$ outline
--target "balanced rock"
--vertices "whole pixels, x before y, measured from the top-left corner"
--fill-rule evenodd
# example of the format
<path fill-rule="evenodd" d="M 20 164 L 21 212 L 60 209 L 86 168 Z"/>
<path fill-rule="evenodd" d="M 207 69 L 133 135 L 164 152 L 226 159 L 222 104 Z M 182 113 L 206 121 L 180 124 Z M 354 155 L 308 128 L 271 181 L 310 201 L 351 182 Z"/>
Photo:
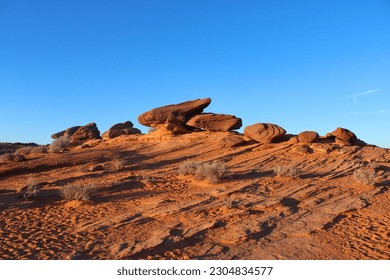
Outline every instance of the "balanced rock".
<path fill-rule="evenodd" d="M 63 136 L 69 137 L 70 143 L 75 144 L 80 144 L 86 141 L 93 139 L 100 139 L 100 132 L 97 127 L 96 123 L 90 123 L 84 126 L 76 126 L 72 127 L 60 132 L 56 133 L 51 136 L 53 139 L 57 139 Z"/>
<path fill-rule="evenodd" d="M 275 140 L 283 136 L 286 132 L 283 128 L 275 124 L 265 123 L 258 123 L 253 125 L 247 126 L 244 130 L 244 135 L 257 141 L 258 142 L 265 144 L 271 143 Z"/>
<path fill-rule="evenodd" d="M 186 124 L 189 126 L 194 127 L 200 129 L 211 131 L 229 131 L 239 129 L 242 125 L 242 120 L 233 115 L 217 114 L 209 113 L 200 114 L 195 116 L 189 120 Z"/>
<path fill-rule="evenodd" d="M 300 142 L 312 143 L 319 139 L 319 136 L 317 132 L 313 131 L 305 131 L 298 134 L 299 143 Z"/>
<path fill-rule="evenodd" d="M 211 102 L 211 98 L 207 98 L 203 99 L 199 99 L 185 102 L 178 104 L 174 104 L 156 108 L 142 114 L 138 117 L 138 121 L 143 125 L 150 127 L 155 127 L 159 129 L 166 130 L 173 132 L 186 132 L 191 130 L 186 124 L 188 120 L 197 115 L 203 112 L 203 111 Z"/>
<path fill-rule="evenodd" d="M 355 141 L 356 143 L 357 138 L 355 134 L 347 129 L 338 127 L 336 130 L 331 133 L 335 138 L 336 136 L 336 144 L 337 142 L 344 145 L 353 144 Z"/>
<path fill-rule="evenodd" d="M 113 126 L 108 130 L 102 134 L 103 139 L 112 139 L 117 137 L 121 135 L 128 135 L 137 134 L 141 134 L 141 131 L 138 129 L 133 127 L 133 123 L 130 121 L 125 121 L 127 122 L 115 124 L 114 126 Z"/>

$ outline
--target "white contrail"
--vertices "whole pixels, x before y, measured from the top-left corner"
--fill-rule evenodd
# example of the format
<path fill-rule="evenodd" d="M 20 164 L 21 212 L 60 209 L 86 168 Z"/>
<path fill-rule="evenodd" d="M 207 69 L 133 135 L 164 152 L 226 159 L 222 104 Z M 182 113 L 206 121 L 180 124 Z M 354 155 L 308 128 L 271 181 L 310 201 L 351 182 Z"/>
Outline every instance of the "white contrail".
<path fill-rule="evenodd" d="M 357 101 L 357 97 L 365 96 L 366 95 L 370 95 L 378 92 L 382 89 L 379 88 L 374 89 L 368 90 L 367 91 L 356 94 L 351 95 L 346 97 L 347 98 L 352 98 L 354 101 L 355 102 Z"/>

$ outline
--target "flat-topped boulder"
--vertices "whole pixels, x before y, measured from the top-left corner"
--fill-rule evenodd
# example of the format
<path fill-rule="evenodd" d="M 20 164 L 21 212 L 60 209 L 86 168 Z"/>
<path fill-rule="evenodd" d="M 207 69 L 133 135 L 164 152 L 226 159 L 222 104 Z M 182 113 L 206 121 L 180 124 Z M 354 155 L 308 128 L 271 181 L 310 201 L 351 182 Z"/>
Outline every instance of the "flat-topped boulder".
<path fill-rule="evenodd" d="M 100 132 L 97 127 L 96 123 L 89 123 L 89 124 L 82 126 L 75 126 L 54 134 L 51 136 L 53 139 L 57 139 L 63 136 L 69 137 L 69 140 L 71 144 L 80 144 L 86 141 L 93 139 L 101 139 Z"/>
<path fill-rule="evenodd" d="M 204 113 L 195 116 L 189 120 L 186 124 L 189 126 L 204 130 L 211 131 L 229 131 L 239 129 L 242 125 L 242 120 L 233 115 L 220 114 L 208 113 Z"/>
<path fill-rule="evenodd" d="M 312 143 L 318 140 L 319 138 L 319 134 L 317 132 L 313 131 L 306 131 L 299 133 L 297 137 L 298 137 L 300 143 L 301 142 Z"/>
<path fill-rule="evenodd" d="M 191 130 L 186 124 L 191 118 L 197 115 L 202 113 L 205 108 L 211 103 L 211 98 L 205 98 L 203 99 L 198 99 L 177 104 L 174 104 L 156 108 L 141 114 L 138 118 L 139 123 L 146 126 L 169 131 L 174 132 L 186 132 Z"/>
<path fill-rule="evenodd" d="M 133 123 L 130 121 L 125 121 L 127 122 L 119 123 L 114 125 L 108 130 L 102 134 L 102 138 L 105 140 L 106 139 L 112 139 L 122 135 L 128 135 L 137 134 L 141 134 L 141 131 L 138 129 L 133 127 Z"/>
<path fill-rule="evenodd" d="M 265 123 L 258 123 L 246 127 L 244 130 L 244 135 L 260 143 L 267 144 L 271 143 L 286 134 L 286 131 L 281 127 L 275 124 Z"/>

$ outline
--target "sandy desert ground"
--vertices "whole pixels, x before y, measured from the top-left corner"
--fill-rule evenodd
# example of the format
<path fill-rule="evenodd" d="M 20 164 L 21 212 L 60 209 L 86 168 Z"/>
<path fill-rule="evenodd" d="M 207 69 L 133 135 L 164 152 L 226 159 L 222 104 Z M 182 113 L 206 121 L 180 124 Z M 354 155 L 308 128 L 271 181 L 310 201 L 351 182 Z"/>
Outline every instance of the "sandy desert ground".
<path fill-rule="evenodd" d="M 144 135 L 128 135 L 105 141 L 98 140 L 90 141 L 90 145 L 78 146 L 61 153 L 38 153 L 26 155 L 26 160 L 0 164 L 0 259 L 390 259 L 390 254 L 390 151 L 373 145 L 341 147 L 334 143 L 291 144 L 287 142 L 264 144 L 248 141 L 240 147 L 230 148 L 227 144 L 235 132 L 203 132 L 179 135 L 161 135 L 157 132 Z M 180 175 L 179 170 L 183 162 L 220 162 L 228 168 L 224 178 L 217 182 L 197 179 L 190 175 Z M 67 185 L 93 187 L 89 201 L 65 200 L 60 194 L 60 189 Z M 36 198 L 23 200 L 20 190 L 33 181 L 41 188 Z M 374 184 L 359 183 L 353 176 L 358 169 L 374 174 Z M 298 174 L 278 176 L 273 170 L 278 167 L 288 167 Z"/>

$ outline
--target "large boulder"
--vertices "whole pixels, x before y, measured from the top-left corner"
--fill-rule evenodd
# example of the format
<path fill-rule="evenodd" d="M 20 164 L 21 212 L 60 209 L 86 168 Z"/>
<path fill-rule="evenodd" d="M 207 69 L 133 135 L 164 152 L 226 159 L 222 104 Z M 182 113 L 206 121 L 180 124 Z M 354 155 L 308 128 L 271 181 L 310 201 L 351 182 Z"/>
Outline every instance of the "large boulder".
<path fill-rule="evenodd" d="M 300 142 L 313 143 L 319 139 L 319 134 L 317 132 L 313 131 L 305 131 L 298 134 L 299 143 Z"/>
<path fill-rule="evenodd" d="M 286 131 L 281 127 L 275 124 L 265 123 L 258 123 L 253 125 L 247 126 L 244 130 L 244 135 L 250 138 L 255 140 L 260 143 L 266 144 L 271 143 L 284 135 L 285 135 Z"/>
<path fill-rule="evenodd" d="M 138 129 L 133 127 L 133 123 L 130 121 L 125 121 L 127 122 L 115 124 L 114 126 L 113 126 L 108 130 L 102 134 L 102 138 L 105 139 L 110 139 L 115 138 L 119 136 L 124 135 L 141 134 L 141 131 Z"/>
<path fill-rule="evenodd" d="M 336 143 L 344 145 L 352 144 L 356 142 L 357 140 L 357 138 L 355 134 L 349 130 L 347 129 L 338 127 L 337 129 L 332 132 L 330 134 L 336 138 Z"/>
<path fill-rule="evenodd" d="M 97 127 L 96 123 L 90 123 L 86 125 L 81 127 L 75 131 L 73 135 L 70 136 L 70 142 L 73 143 L 82 143 L 89 140 L 94 139 L 101 139 L 100 132 Z"/>
<path fill-rule="evenodd" d="M 75 127 L 71 127 L 65 130 L 52 134 L 51 137 L 53 139 L 57 139 L 63 136 L 65 136 L 69 137 L 73 135 L 81 126 L 73 126 Z"/>
<path fill-rule="evenodd" d="M 229 131 L 239 129 L 242 125 L 242 120 L 232 115 L 218 114 L 209 113 L 200 114 L 195 116 L 189 120 L 186 124 L 189 126 L 204 130 L 213 131 Z"/>
<path fill-rule="evenodd" d="M 51 136 L 53 139 L 57 139 L 63 136 L 69 137 L 70 143 L 73 144 L 80 144 L 86 141 L 93 139 L 101 139 L 100 132 L 97 127 L 96 123 L 90 123 L 84 126 L 76 126 L 72 127 L 60 132 L 56 133 Z"/>
<path fill-rule="evenodd" d="M 199 99 L 185 102 L 178 104 L 174 104 L 156 108 L 142 114 L 138 117 L 138 121 L 143 125 L 173 132 L 186 132 L 191 130 L 186 124 L 188 120 L 197 115 L 203 112 L 203 111 L 211 102 L 211 98 L 207 98 L 203 99 Z"/>

